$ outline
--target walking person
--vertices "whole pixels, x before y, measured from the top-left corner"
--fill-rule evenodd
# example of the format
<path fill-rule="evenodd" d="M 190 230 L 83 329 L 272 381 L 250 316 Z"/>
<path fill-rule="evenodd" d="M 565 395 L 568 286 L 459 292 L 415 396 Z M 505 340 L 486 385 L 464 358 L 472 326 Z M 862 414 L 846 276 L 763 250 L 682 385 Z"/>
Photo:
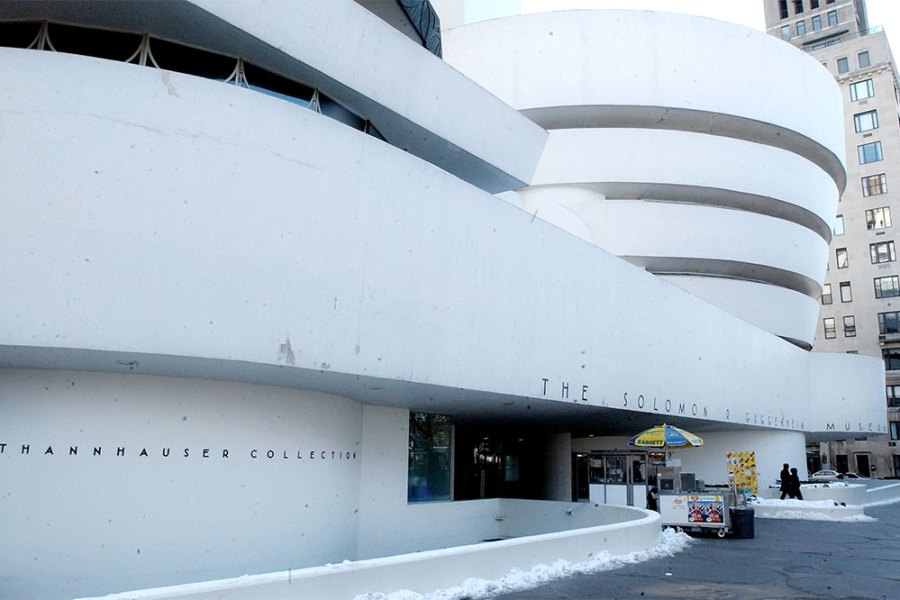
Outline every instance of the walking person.
<path fill-rule="evenodd" d="M 789 492 L 789 488 L 790 472 L 788 463 L 784 463 L 781 471 L 779 476 L 780 482 L 781 500 L 785 499 L 785 497 Z"/>
<path fill-rule="evenodd" d="M 800 482 L 797 468 L 791 468 L 789 478 L 790 484 L 788 493 L 790 498 L 795 498 L 801 500 L 803 500 L 802 494 L 800 488 Z"/>

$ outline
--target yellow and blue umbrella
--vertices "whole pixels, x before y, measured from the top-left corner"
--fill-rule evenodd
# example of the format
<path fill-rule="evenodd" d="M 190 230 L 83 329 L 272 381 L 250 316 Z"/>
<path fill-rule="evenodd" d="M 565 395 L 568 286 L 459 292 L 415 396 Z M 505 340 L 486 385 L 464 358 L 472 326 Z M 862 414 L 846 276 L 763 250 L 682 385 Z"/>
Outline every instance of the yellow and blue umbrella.
<path fill-rule="evenodd" d="M 662 424 L 646 430 L 631 437 L 628 442 L 629 446 L 648 448 L 695 447 L 703 445 L 703 440 L 699 437 L 689 432 L 679 428 L 665 424 Z"/>

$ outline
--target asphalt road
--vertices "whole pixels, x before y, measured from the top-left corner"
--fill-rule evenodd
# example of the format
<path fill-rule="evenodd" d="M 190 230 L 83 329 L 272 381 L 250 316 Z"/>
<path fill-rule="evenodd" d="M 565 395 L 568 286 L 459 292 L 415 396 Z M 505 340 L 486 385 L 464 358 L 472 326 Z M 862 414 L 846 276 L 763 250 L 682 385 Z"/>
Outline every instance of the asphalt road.
<path fill-rule="evenodd" d="M 572 577 L 530 590 L 496 597 L 505 600 L 633 599 L 750 600 L 777 599 L 863 599 L 900 600 L 900 503 L 865 509 L 866 515 L 875 518 L 876 522 L 837 522 L 755 519 L 753 539 L 720 539 L 709 535 L 696 536 L 688 549 L 676 555 L 597 574 Z"/>

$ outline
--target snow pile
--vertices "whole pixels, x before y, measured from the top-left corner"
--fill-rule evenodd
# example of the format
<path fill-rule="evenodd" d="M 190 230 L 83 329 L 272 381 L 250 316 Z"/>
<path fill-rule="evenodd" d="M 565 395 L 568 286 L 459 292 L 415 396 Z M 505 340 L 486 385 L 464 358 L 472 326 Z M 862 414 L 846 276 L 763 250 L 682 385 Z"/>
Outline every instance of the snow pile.
<path fill-rule="evenodd" d="M 775 512 L 768 511 L 755 515 L 759 518 L 827 521 L 836 522 L 873 522 L 877 519 L 859 514 L 840 516 L 833 516 L 815 509 L 835 509 L 847 505 L 831 500 L 819 500 L 811 501 L 792 499 L 779 500 L 774 499 L 757 498 L 751 501 L 751 505 L 781 508 Z"/>
<path fill-rule="evenodd" d="M 473 578 L 468 579 L 458 586 L 436 590 L 423 594 L 407 590 L 401 590 L 387 594 L 370 592 L 356 596 L 355 600 L 475 600 L 489 598 L 501 594 L 527 590 L 552 581 L 576 575 L 596 573 L 611 570 L 657 558 L 671 556 L 687 547 L 691 543 L 691 539 L 687 534 L 667 529 L 662 531 L 660 544 L 651 549 L 614 557 L 605 551 L 587 561 L 575 563 L 564 560 L 559 560 L 550 565 L 540 564 L 525 571 L 514 569 L 504 577 L 494 580 L 488 580 Z"/>

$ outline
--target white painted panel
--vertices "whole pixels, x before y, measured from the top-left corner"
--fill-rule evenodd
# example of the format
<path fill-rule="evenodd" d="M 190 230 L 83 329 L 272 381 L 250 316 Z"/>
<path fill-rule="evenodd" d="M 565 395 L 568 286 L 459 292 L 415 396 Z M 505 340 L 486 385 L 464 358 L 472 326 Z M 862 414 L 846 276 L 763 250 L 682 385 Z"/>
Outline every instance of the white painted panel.
<path fill-rule="evenodd" d="M 362 408 L 356 402 L 324 394 L 262 386 L 167 378 L 54 371 L 0 371 L 0 476 L 3 492 L 0 496 L 0 598 L 93 596 L 154 585 L 181 583 L 356 559 Z"/>

